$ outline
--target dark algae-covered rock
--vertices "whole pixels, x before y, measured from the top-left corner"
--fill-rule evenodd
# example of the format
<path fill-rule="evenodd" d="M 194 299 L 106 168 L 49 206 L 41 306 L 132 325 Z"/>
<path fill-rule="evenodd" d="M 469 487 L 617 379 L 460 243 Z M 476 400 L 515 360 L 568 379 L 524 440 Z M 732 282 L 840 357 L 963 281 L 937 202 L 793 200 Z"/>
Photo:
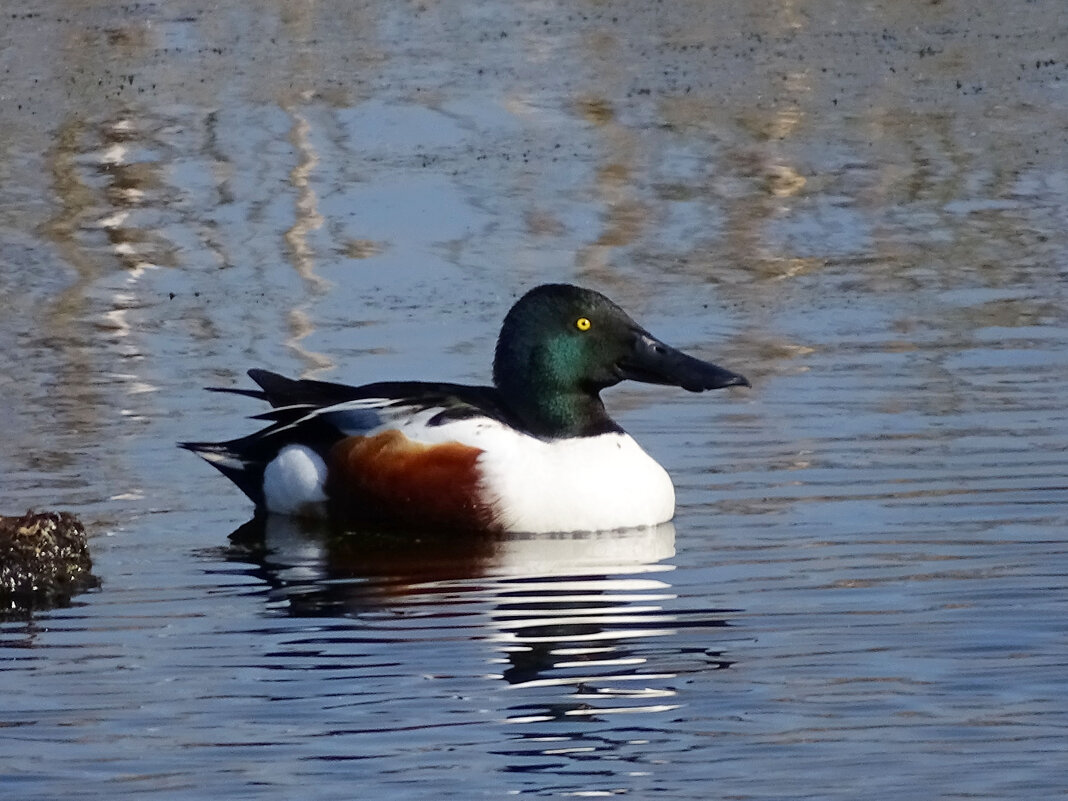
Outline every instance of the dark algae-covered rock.
<path fill-rule="evenodd" d="M 0 517 L 0 617 L 19 616 L 33 611 L 68 604 L 72 596 L 97 586 L 98 580 L 91 572 L 91 564 L 84 527 L 74 515 L 63 512 L 31 512 L 18 517 Z"/>

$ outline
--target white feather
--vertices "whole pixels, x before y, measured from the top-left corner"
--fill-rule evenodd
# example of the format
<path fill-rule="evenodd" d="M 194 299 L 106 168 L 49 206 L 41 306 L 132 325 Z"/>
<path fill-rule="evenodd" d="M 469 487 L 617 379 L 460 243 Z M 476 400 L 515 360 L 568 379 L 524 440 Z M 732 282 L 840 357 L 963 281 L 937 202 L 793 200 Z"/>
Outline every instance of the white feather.
<path fill-rule="evenodd" d="M 263 489 L 265 505 L 270 512 L 291 515 L 320 514 L 319 506 L 327 500 L 325 489 L 327 468 L 322 458 L 312 448 L 294 444 L 284 447 L 265 468 L 263 480 Z"/>
<path fill-rule="evenodd" d="M 616 433 L 546 442 L 512 432 L 512 440 L 508 445 L 489 449 L 479 458 L 485 488 L 497 501 L 500 522 L 506 530 L 539 533 L 553 531 L 589 531 L 655 525 L 669 520 L 674 516 L 675 496 L 670 476 L 628 434 Z"/>

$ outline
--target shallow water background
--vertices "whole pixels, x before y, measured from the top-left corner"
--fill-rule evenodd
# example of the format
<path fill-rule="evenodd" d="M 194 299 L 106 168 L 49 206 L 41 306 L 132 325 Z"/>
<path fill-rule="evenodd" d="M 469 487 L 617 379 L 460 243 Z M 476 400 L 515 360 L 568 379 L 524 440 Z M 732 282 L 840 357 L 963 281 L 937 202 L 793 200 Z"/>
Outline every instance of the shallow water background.
<path fill-rule="evenodd" d="M 361 3 L 26 3 L 2 13 L 0 43 L 0 512 L 68 508 L 89 523 L 100 588 L 63 609 L 0 625 L 0 782 L 4 798 L 499 798 L 503 797 L 1045 799 L 1068 793 L 1068 224 L 1068 19 L 1059 0 L 1004 5 L 930 1 L 741 3 L 715 2 Z M 354 383 L 395 377 L 484 382 L 500 319 L 519 292 L 552 279 L 601 288 L 662 338 L 749 374 L 755 388 L 704 396 L 631 385 L 608 392 L 609 408 L 675 477 L 680 505 L 674 525 L 642 532 L 464 542 L 328 536 L 290 526 L 239 530 L 251 511 L 235 488 L 173 443 L 244 433 L 255 403 L 201 392 L 202 385 L 245 385 L 248 366 Z"/>

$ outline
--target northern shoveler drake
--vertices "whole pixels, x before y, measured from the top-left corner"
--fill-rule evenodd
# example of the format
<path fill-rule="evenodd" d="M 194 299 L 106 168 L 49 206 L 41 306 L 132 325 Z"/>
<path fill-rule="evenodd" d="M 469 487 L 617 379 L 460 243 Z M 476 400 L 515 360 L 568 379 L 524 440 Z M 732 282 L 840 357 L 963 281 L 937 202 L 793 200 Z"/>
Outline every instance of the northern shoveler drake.
<path fill-rule="evenodd" d="M 199 454 L 230 479 L 263 511 L 298 516 L 339 516 L 347 520 L 479 530 L 529 532 L 602 530 L 660 524 L 674 517 L 674 488 L 667 472 L 607 415 L 599 392 L 626 379 L 677 386 L 693 392 L 750 384 L 744 376 L 685 354 L 656 339 L 603 294 L 570 285 L 549 283 L 530 290 L 507 313 L 498 339 L 493 366 L 493 387 L 423 382 L 380 382 L 357 387 L 312 380 L 294 380 L 257 368 L 248 373 L 260 390 L 214 389 L 266 400 L 274 408 L 258 416 L 271 424 L 249 436 L 222 443 L 188 442 L 180 446 Z"/>

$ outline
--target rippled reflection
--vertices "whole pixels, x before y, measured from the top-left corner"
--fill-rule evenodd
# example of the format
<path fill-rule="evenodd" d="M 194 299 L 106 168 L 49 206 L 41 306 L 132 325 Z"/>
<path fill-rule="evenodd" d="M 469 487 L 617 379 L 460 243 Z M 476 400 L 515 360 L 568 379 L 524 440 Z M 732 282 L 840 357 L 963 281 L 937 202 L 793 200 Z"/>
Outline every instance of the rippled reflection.
<path fill-rule="evenodd" d="M 507 534 L 471 537 L 431 533 L 351 532 L 270 516 L 251 520 L 231 535 L 230 560 L 255 563 L 257 575 L 268 584 L 268 607 L 272 612 L 299 617 L 348 617 L 373 627 L 379 639 L 418 637 L 433 641 L 452 641 L 459 636 L 490 649 L 485 679 L 502 680 L 521 694 L 505 709 L 507 722 L 531 723 L 625 712 L 661 712 L 676 708 L 673 682 L 682 673 L 728 666 L 719 652 L 680 645 L 670 639 L 682 629 L 725 627 L 725 610 L 683 609 L 670 581 L 675 535 L 673 524 L 621 531 L 543 535 Z M 382 623 L 382 612 L 422 621 L 415 634 L 410 627 L 398 626 L 391 634 Z"/>

